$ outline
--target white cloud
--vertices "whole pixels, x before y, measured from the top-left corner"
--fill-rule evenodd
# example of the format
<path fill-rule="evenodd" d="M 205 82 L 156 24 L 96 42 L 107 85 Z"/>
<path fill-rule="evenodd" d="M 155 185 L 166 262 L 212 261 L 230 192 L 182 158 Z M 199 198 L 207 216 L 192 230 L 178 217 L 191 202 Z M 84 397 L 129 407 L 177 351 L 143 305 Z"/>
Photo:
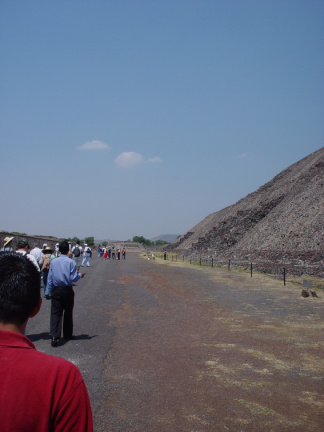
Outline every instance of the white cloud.
<path fill-rule="evenodd" d="M 162 159 L 159 157 L 152 157 L 154 158 L 149 158 L 148 161 L 150 163 L 157 163 L 162 162 Z"/>
<path fill-rule="evenodd" d="M 77 147 L 78 150 L 96 150 L 109 149 L 110 147 L 109 145 L 101 141 L 97 140 L 92 140 L 94 141 L 89 141 Z"/>
<path fill-rule="evenodd" d="M 138 164 L 143 162 L 143 158 L 141 154 L 133 152 L 123 152 L 115 159 L 115 163 L 120 166 L 123 167 L 130 167 Z"/>

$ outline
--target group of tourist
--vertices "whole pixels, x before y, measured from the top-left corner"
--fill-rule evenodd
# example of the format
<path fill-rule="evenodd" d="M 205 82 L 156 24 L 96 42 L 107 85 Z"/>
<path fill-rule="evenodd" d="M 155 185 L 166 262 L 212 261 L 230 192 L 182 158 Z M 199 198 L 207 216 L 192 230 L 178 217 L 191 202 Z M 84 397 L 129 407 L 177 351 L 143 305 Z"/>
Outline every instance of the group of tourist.
<path fill-rule="evenodd" d="M 106 259 L 115 259 L 120 260 L 122 256 L 122 259 L 126 259 L 126 251 L 124 246 L 122 250 L 121 250 L 118 248 L 116 252 L 114 245 L 113 247 L 108 246 L 103 248 L 99 247 L 97 248 L 98 256 L 100 259 L 102 255 L 106 261 Z"/>
<path fill-rule="evenodd" d="M 52 346 L 56 348 L 61 337 L 63 312 L 64 312 L 63 337 L 68 340 L 73 337 L 73 315 L 74 297 L 73 284 L 86 274 L 78 273 L 75 261 L 69 257 L 71 253 L 69 244 L 66 240 L 59 243 L 57 253 L 45 245 L 42 250 L 37 244 L 29 253 L 28 239 L 20 239 L 14 252 L 12 245 L 13 237 L 6 237 L 0 253 L 0 358 L 1 362 L 0 377 L 2 388 L 0 395 L 0 418 L 3 432 L 23 430 L 64 431 L 81 430 L 85 432 L 93 432 L 92 415 L 88 393 L 80 371 L 75 365 L 61 358 L 38 352 L 33 344 L 24 334 L 29 319 L 37 315 L 41 306 L 41 273 L 47 273 L 47 287 L 51 301 L 51 314 L 50 325 Z"/>
<path fill-rule="evenodd" d="M 16 251 L 13 247 L 13 241 L 14 237 L 5 237 L 2 252 L 15 252 L 27 257 L 34 265 L 41 276 L 44 290 L 44 298 L 51 301 L 51 315 L 50 326 L 52 339 L 50 344 L 54 347 L 58 346 L 58 342 L 61 337 L 63 321 L 63 337 L 68 340 L 72 338 L 73 328 L 73 319 L 74 293 L 72 287 L 74 283 L 85 275 L 84 273 L 79 273 L 81 267 L 85 266 L 90 267 L 90 259 L 92 256 L 92 248 L 86 244 L 82 245 L 78 240 L 74 246 L 66 240 L 60 243 L 56 243 L 55 248 L 53 248 L 44 243 L 41 249 L 36 241 L 31 250 L 27 239 L 21 239 L 18 241 Z M 97 249 L 99 259 L 102 255 L 106 259 L 116 259 L 118 260 L 126 258 L 126 252 L 125 248 L 115 250 L 115 246 L 99 247 Z"/>
<path fill-rule="evenodd" d="M 82 267 L 85 261 L 89 265 L 89 258 L 91 255 L 91 249 L 85 244 L 84 251 L 79 242 L 72 248 L 71 243 L 65 240 L 60 243 L 56 244 L 54 249 L 43 243 L 43 249 L 38 247 L 38 243 L 34 243 L 34 248 L 30 250 L 28 239 L 20 239 L 17 244 L 17 247 L 15 251 L 12 246 L 14 237 L 6 237 L 1 252 L 6 253 L 16 252 L 18 254 L 25 256 L 32 262 L 39 273 L 43 282 L 44 294 L 45 299 L 51 300 L 51 309 L 50 328 L 52 339 L 50 344 L 54 347 L 58 346 L 58 342 L 61 337 L 63 322 L 63 335 L 64 339 L 68 340 L 72 338 L 73 328 L 73 312 L 74 300 L 73 283 L 86 275 L 78 272 L 80 265 L 76 267 L 83 254 Z M 73 251 L 75 255 L 72 261 Z M 79 255 L 75 251 L 79 250 Z"/>
<path fill-rule="evenodd" d="M 33 344 L 26 336 L 26 327 L 29 319 L 37 315 L 41 306 L 41 281 L 43 281 L 44 297 L 51 302 L 50 324 L 51 346 L 58 347 L 63 333 L 63 340 L 73 339 L 73 319 L 74 297 L 73 285 L 86 274 L 79 273 L 80 267 L 90 267 L 91 249 L 87 244 L 81 245 L 78 240 L 74 246 L 66 240 L 56 244 L 53 248 L 44 243 L 41 248 L 36 242 L 31 249 L 27 238 L 19 239 L 14 249 L 14 237 L 6 237 L 0 253 L 0 360 L 5 359 L 0 369 L 0 379 L 3 388 L 0 394 L 0 419 L 4 432 L 15 430 L 41 430 L 45 431 L 78 430 L 89 432 L 93 430 L 91 408 L 88 393 L 80 371 L 71 363 L 63 359 L 38 352 Z M 116 249 L 112 247 L 97 247 L 98 258 L 121 260 L 126 258 L 126 248 Z M 42 411 L 39 410 L 39 400 L 42 400 Z M 28 398 L 28 405 L 26 401 L 26 394 Z"/>

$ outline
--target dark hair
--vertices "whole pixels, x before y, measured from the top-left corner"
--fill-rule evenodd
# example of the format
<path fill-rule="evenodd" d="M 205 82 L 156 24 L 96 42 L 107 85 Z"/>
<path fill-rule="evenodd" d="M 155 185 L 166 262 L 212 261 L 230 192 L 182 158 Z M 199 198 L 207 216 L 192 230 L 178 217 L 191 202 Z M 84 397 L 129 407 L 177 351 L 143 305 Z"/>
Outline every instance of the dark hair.
<path fill-rule="evenodd" d="M 22 239 L 18 241 L 18 246 L 17 244 L 18 249 L 21 249 L 26 247 L 26 246 L 30 247 L 29 246 L 28 240 L 24 239 Z"/>
<path fill-rule="evenodd" d="M 63 254 L 67 254 L 69 250 L 69 244 L 67 240 L 64 240 L 59 243 L 59 251 Z"/>
<path fill-rule="evenodd" d="M 0 256 L 0 322 L 5 324 L 10 323 L 21 324 L 26 321 L 38 305 L 40 294 L 40 273 L 32 262 L 25 256 L 19 253 L 2 253 Z"/>

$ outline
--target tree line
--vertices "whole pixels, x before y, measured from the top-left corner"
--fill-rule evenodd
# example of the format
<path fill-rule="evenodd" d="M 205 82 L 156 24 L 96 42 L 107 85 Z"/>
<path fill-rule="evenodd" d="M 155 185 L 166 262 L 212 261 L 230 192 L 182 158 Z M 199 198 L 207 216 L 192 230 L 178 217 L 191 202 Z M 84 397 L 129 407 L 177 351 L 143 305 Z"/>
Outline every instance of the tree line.
<path fill-rule="evenodd" d="M 151 241 L 142 236 L 134 236 L 131 241 L 135 243 L 139 243 L 144 245 L 145 246 L 159 246 L 163 245 L 168 244 L 168 242 L 163 240 Z M 95 241 L 93 236 L 89 237 L 85 237 L 84 239 L 81 239 L 75 236 L 72 238 L 68 238 L 68 240 L 72 243 L 77 243 L 78 241 L 82 244 L 86 244 L 91 247 L 95 245 Z M 103 240 L 102 244 L 103 246 L 107 246 L 108 242 Z"/>
<path fill-rule="evenodd" d="M 142 244 L 146 246 L 158 246 L 168 244 L 168 242 L 163 240 L 151 241 L 150 240 L 145 238 L 142 236 L 134 236 L 132 240 L 134 242 Z"/>

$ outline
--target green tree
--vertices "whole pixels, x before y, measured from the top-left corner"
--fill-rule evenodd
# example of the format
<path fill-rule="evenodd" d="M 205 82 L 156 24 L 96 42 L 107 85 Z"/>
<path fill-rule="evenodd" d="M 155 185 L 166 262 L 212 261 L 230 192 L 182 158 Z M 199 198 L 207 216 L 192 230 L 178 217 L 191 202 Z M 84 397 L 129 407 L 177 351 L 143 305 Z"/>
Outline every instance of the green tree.
<path fill-rule="evenodd" d="M 155 243 L 156 246 L 165 245 L 165 244 L 169 244 L 167 241 L 163 240 L 157 240 Z"/>
<path fill-rule="evenodd" d="M 77 241 L 81 241 L 80 242 L 82 241 L 77 237 L 75 236 L 72 238 L 68 238 L 68 241 L 71 241 L 73 243 L 77 243 Z"/>
<path fill-rule="evenodd" d="M 147 239 L 142 236 L 134 236 L 132 240 L 134 242 L 136 242 L 142 244 L 146 246 L 151 246 L 152 244 L 152 242 L 151 241 Z"/>
<path fill-rule="evenodd" d="M 89 246 L 93 246 L 95 245 L 94 241 L 94 237 L 85 237 L 84 242 L 86 244 Z"/>

